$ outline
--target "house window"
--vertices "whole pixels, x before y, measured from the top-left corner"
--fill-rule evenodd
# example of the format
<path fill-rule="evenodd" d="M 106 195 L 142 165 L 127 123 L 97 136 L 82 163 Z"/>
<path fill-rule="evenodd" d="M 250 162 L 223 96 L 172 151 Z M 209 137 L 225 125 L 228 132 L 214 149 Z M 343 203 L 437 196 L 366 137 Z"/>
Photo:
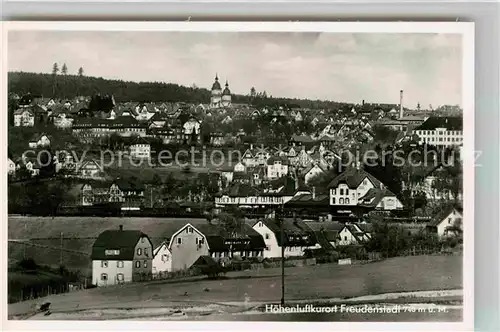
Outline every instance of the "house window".
<path fill-rule="evenodd" d="M 177 244 L 182 244 L 182 238 L 177 238 Z"/>
<path fill-rule="evenodd" d="M 145 260 L 143 262 L 143 267 L 146 268 L 148 267 L 148 262 L 149 261 Z"/>
<path fill-rule="evenodd" d="M 342 198 L 339 199 L 339 204 L 344 204 L 344 199 Z"/>
<path fill-rule="evenodd" d="M 140 268 L 141 264 L 140 266 L 140 261 L 136 261 L 135 264 L 136 268 Z"/>
<path fill-rule="evenodd" d="M 451 223 L 452 218 L 449 218 L 448 220 L 448 224 L 452 224 Z"/>
<path fill-rule="evenodd" d="M 123 268 L 124 266 L 124 262 L 122 261 L 117 261 L 117 267 L 119 268 Z"/>
<path fill-rule="evenodd" d="M 345 204 L 349 204 L 350 200 L 349 202 L 349 198 L 346 198 L 345 200 Z"/>
<path fill-rule="evenodd" d="M 123 281 L 124 279 L 124 275 L 122 273 L 118 273 L 120 274 L 117 274 L 117 281 Z"/>
<path fill-rule="evenodd" d="M 140 256 L 142 254 L 142 250 L 143 249 L 139 248 L 137 250 L 137 255 Z"/>
<path fill-rule="evenodd" d="M 270 246 L 266 246 L 265 250 L 268 251 L 270 251 Z"/>
<path fill-rule="evenodd" d="M 187 233 L 193 233 L 193 231 L 192 227 L 188 227 L 187 229 Z"/>
<path fill-rule="evenodd" d="M 349 193 L 349 189 L 346 189 L 345 192 L 346 195 L 350 194 Z"/>
<path fill-rule="evenodd" d="M 107 268 L 108 266 L 108 261 L 101 261 L 101 267 L 103 268 Z"/>
<path fill-rule="evenodd" d="M 265 239 L 269 239 L 270 237 L 268 233 L 265 234 Z"/>
<path fill-rule="evenodd" d="M 101 280 L 103 281 L 107 281 L 108 279 L 108 275 L 106 273 L 102 273 L 101 276 Z"/>
<path fill-rule="evenodd" d="M 347 241 L 347 236 L 344 236 L 344 241 Z"/>
<path fill-rule="evenodd" d="M 145 242 L 145 238 L 143 236 L 141 239 L 141 243 L 144 243 Z"/>
<path fill-rule="evenodd" d="M 335 197 L 332 197 L 332 204 L 336 204 L 336 200 Z"/>
<path fill-rule="evenodd" d="M 162 260 L 163 262 L 167 262 L 169 259 L 169 255 L 167 254 L 163 254 L 162 256 Z"/>
<path fill-rule="evenodd" d="M 343 195 L 343 189 L 341 187 L 340 191 L 340 195 Z"/>
<path fill-rule="evenodd" d="M 143 252 L 144 250 L 144 255 L 147 256 L 149 255 L 148 250 L 148 248 L 144 248 Z"/>
<path fill-rule="evenodd" d="M 262 227 L 263 226 L 262 222 L 259 222 L 258 227 Z"/>

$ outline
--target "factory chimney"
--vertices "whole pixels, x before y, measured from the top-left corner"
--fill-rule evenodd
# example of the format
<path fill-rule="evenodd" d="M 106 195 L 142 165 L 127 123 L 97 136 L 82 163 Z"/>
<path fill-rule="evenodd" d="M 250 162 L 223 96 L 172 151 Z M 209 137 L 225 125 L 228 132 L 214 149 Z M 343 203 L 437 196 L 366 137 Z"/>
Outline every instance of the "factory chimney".
<path fill-rule="evenodd" d="M 403 90 L 400 90 L 400 119 L 404 118 L 403 117 Z"/>

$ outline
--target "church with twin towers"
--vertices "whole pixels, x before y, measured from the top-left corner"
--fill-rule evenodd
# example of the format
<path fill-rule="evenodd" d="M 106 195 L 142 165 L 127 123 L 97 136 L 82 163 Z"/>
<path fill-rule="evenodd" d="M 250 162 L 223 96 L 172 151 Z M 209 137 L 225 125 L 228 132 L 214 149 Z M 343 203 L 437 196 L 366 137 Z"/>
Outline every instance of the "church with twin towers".
<path fill-rule="evenodd" d="M 218 74 L 216 74 L 215 81 L 212 86 L 211 91 L 211 99 L 210 108 L 224 108 L 231 107 L 231 91 L 230 91 L 228 82 L 226 79 L 225 87 L 223 91 L 219 81 Z"/>

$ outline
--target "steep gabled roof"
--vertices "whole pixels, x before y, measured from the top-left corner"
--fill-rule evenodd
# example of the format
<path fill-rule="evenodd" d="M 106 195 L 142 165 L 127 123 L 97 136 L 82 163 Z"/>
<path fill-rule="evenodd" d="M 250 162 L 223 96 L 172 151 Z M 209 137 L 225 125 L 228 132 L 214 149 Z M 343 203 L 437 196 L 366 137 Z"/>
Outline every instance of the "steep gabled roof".
<path fill-rule="evenodd" d="M 358 187 L 365 178 L 367 178 L 371 181 L 374 186 L 380 188 L 382 184 L 379 180 L 369 173 L 361 169 L 357 169 L 353 167 L 348 169 L 333 179 L 329 184 L 328 188 L 336 188 L 341 183 L 347 184 L 349 188 L 354 189 L 358 188 Z"/>
<path fill-rule="evenodd" d="M 419 126 L 414 129 L 417 130 L 434 130 L 437 128 L 444 128 L 448 130 L 463 130 L 463 121 L 462 117 L 429 117 L 426 121 Z"/>
<path fill-rule="evenodd" d="M 233 184 L 218 194 L 216 195 L 220 197 L 222 196 L 237 197 L 259 196 L 257 195 L 259 194 L 258 190 L 249 184 L 245 183 L 238 182 Z"/>
<path fill-rule="evenodd" d="M 307 206 L 314 207 L 323 206 L 325 207 L 330 205 L 330 200 L 329 195 L 324 194 L 316 195 L 314 199 L 312 194 L 302 194 L 294 197 L 284 205 L 290 207 L 309 207 Z"/>
<path fill-rule="evenodd" d="M 369 207 L 373 207 L 377 206 L 384 197 L 395 197 L 396 195 L 389 190 L 385 188 L 384 189 L 376 188 L 372 188 L 368 190 L 368 191 L 364 196 L 360 198 L 360 204 L 358 205 Z M 364 201 L 369 201 L 367 202 Z"/>
<path fill-rule="evenodd" d="M 123 179 L 117 179 L 113 182 L 117 185 L 120 190 L 125 191 L 144 191 L 145 188 L 143 183 L 142 182 L 129 180 Z"/>
<path fill-rule="evenodd" d="M 145 237 L 150 238 L 145 234 L 138 230 L 106 230 L 100 234 L 94 243 L 92 249 L 91 260 L 133 260 L 135 252 L 135 246 L 141 237 Z M 119 254 L 114 256 L 105 255 L 105 250 L 119 250 Z"/>
<path fill-rule="evenodd" d="M 274 161 L 280 161 L 282 165 L 288 165 L 289 163 L 288 158 L 285 156 L 272 156 L 266 161 L 267 163 L 267 165 L 272 165 L 276 162 Z"/>
<path fill-rule="evenodd" d="M 283 228 L 284 232 L 285 246 L 309 246 L 313 245 L 317 243 L 316 239 L 312 231 L 302 220 L 298 219 L 288 218 L 283 218 Z M 251 222 L 252 226 L 253 226 L 259 222 L 261 222 L 267 226 L 275 235 L 278 245 L 281 246 L 281 224 L 277 221 L 273 219 L 265 219 L 261 220 L 256 220 Z"/>
<path fill-rule="evenodd" d="M 436 216 L 428 223 L 428 226 L 437 226 L 449 215 L 455 210 L 461 214 L 463 213 L 463 210 L 461 206 L 453 204 L 449 204 L 444 206 L 442 210 L 440 210 Z"/>

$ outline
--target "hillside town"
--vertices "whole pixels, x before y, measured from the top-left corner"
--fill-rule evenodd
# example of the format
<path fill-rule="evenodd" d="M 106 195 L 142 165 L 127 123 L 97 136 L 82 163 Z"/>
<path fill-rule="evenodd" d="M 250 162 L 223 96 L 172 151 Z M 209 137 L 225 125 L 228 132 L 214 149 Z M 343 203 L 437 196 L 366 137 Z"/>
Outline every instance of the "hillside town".
<path fill-rule="evenodd" d="M 343 105 L 337 109 L 306 108 L 292 104 L 278 104 L 253 88 L 248 103 L 234 103 L 229 81 L 222 81 L 217 74 L 210 90 L 210 99 L 203 103 L 130 101 L 116 101 L 113 95 L 99 94 L 68 99 L 48 98 L 29 93 L 22 95 L 11 93 L 8 100 L 12 115 L 9 131 L 9 214 L 50 216 L 183 217 L 191 220 L 166 220 L 155 234 L 121 225 L 94 235 L 82 234 L 77 236 L 94 236 L 95 240 L 90 249 L 92 284 L 102 286 L 142 280 L 185 270 L 208 261 L 227 266 L 235 259 L 256 262 L 278 259 L 284 254 L 286 258 L 321 257 L 339 254 L 342 259 L 368 259 L 367 253 L 385 251 L 385 255 L 397 255 L 410 248 L 398 242 L 381 225 L 395 225 L 415 248 L 430 248 L 429 237 L 435 238 L 435 248 L 460 246 L 462 235 L 462 188 L 461 153 L 463 138 L 461 110 L 450 106 L 435 110 L 421 107 L 409 108 L 404 104 L 404 92 L 399 90 L 399 102 L 394 104 L 376 104 L 364 102 Z M 181 162 L 164 165 L 161 156 L 164 151 L 185 153 Z M 188 153 L 196 149 L 206 155 L 194 157 Z M 396 166 L 396 152 L 404 162 Z M 125 157 L 119 166 L 116 161 L 118 155 Z M 212 157 L 216 151 L 221 158 L 215 162 Z M 254 106 L 252 98 L 260 100 L 260 106 Z"/>

